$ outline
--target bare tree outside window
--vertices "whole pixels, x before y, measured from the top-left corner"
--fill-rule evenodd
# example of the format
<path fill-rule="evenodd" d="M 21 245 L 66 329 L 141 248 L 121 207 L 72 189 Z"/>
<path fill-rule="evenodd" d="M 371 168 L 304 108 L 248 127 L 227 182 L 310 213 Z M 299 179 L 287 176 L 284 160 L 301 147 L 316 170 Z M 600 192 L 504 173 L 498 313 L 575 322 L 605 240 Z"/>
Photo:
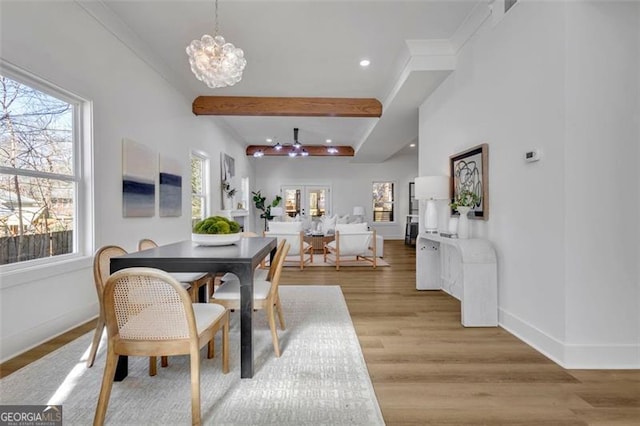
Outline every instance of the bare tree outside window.
<path fill-rule="evenodd" d="M 394 182 L 373 182 L 373 218 L 374 222 L 394 222 Z"/>
<path fill-rule="evenodd" d="M 206 178 L 207 174 L 207 159 L 204 157 L 195 153 L 191 153 L 191 188 L 192 210 L 192 227 L 199 221 L 205 218 L 207 213 L 208 199 L 208 190 Z"/>
<path fill-rule="evenodd" d="M 13 263 L 74 252 L 75 200 L 78 179 L 74 170 L 74 105 L 42 91 L 0 75 L 0 264 Z"/>

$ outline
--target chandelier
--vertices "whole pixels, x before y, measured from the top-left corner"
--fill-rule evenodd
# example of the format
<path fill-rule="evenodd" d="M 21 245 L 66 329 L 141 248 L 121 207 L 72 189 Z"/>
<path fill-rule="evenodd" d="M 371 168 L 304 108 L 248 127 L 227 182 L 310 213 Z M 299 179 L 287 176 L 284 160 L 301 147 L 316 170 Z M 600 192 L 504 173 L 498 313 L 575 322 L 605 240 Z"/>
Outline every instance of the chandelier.
<path fill-rule="evenodd" d="M 226 42 L 224 38 L 218 34 L 219 25 L 218 22 L 218 0 L 215 0 L 215 32 L 213 37 L 207 34 L 203 35 L 200 40 L 193 40 L 186 49 L 189 59 L 191 69 L 197 79 L 205 83 L 208 87 L 213 88 L 232 86 L 241 80 L 243 71 L 246 65 L 246 61 L 243 50 L 235 47 L 232 43 Z"/>

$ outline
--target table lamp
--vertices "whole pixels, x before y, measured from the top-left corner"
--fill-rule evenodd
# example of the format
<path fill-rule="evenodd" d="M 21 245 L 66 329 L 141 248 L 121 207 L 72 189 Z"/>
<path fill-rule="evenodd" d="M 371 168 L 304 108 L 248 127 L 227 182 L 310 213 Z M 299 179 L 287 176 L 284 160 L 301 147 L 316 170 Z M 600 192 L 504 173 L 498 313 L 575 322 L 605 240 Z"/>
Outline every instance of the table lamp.
<path fill-rule="evenodd" d="M 362 206 L 354 206 L 352 212 L 353 216 L 360 217 L 364 217 L 365 213 L 364 207 Z"/>
<path fill-rule="evenodd" d="M 415 178 L 415 198 L 427 200 L 425 216 L 425 231 L 428 233 L 437 233 L 438 222 L 437 215 L 437 209 L 435 201 L 449 198 L 449 177 L 445 176 L 423 176 Z"/>

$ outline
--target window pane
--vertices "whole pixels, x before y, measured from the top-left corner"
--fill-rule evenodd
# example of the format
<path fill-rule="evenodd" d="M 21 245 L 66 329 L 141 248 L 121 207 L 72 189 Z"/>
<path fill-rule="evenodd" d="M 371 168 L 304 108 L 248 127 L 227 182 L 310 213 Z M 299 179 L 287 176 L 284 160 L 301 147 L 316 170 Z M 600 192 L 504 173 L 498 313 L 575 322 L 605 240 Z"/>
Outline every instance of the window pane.
<path fill-rule="evenodd" d="M 373 210 L 374 222 L 394 222 L 394 184 L 391 182 L 373 182 Z"/>
<path fill-rule="evenodd" d="M 285 214 L 291 217 L 294 217 L 298 214 L 300 214 L 301 207 L 300 203 L 301 195 L 301 191 L 297 189 L 284 189 L 284 200 Z"/>
<path fill-rule="evenodd" d="M 191 157 L 191 178 L 192 194 L 203 194 L 203 161 L 196 157 Z"/>
<path fill-rule="evenodd" d="M 203 204 L 203 200 L 202 197 L 194 197 L 196 196 L 192 197 L 192 222 L 196 222 L 204 218 Z"/>
<path fill-rule="evenodd" d="M 69 98 L 53 88 L 47 93 L 0 75 L 0 165 L 16 170 L 0 172 L 0 264 L 9 264 L 76 252 L 75 242 L 77 181 L 79 177 L 75 175 L 74 154 L 77 135 L 73 104 L 63 100 Z M 59 178 L 67 175 L 69 179 Z"/>
<path fill-rule="evenodd" d="M 14 168 L 73 176 L 73 106 L 66 102 L 0 75 L 0 164 Z"/>
<path fill-rule="evenodd" d="M 0 174 L 0 257 L 0 265 L 64 254 L 73 253 L 74 205 L 74 197 L 75 183 L 50 179 Z"/>

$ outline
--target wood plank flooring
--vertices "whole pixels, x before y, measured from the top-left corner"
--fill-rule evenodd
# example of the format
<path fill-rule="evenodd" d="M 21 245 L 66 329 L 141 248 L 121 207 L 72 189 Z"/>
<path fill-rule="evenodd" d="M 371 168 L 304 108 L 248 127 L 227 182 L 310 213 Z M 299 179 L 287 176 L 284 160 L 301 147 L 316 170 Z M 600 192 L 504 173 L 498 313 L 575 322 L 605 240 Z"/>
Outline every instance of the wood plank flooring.
<path fill-rule="evenodd" d="M 385 241 L 385 259 L 392 266 L 373 269 L 369 267 L 343 268 L 339 271 L 329 267 L 285 268 L 281 284 L 341 284 L 359 339 L 386 425 L 640 425 L 640 370 L 565 370 L 501 328 L 463 328 L 460 324 L 460 303 L 442 291 L 415 291 L 415 248 L 404 245 L 402 241 Z M 93 321 L 0 365 L 0 376 L 4 376 L 92 329 Z"/>

